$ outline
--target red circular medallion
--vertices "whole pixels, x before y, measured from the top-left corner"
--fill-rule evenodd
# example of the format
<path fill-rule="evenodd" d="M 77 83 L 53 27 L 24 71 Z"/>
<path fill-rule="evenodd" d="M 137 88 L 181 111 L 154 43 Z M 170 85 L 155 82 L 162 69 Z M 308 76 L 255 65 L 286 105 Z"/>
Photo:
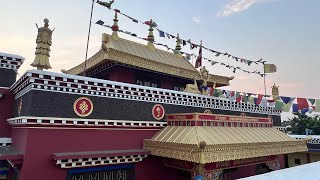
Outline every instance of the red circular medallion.
<path fill-rule="evenodd" d="M 165 111 L 163 106 L 159 104 L 155 104 L 157 105 L 154 105 L 152 109 L 152 113 L 153 117 L 157 120 L 161 120 L 164 116 L 165 115 Z"/>
<path fill-rule="evenodd" d="M 79 98 L 75 101 L 73 106 L 74 110 L 74 111 L 78 116 L 83 117 L 89 116 L 92 113 L 93 109 L 93 104 L 91 100 L 85 97 L 81 97 Z"/>

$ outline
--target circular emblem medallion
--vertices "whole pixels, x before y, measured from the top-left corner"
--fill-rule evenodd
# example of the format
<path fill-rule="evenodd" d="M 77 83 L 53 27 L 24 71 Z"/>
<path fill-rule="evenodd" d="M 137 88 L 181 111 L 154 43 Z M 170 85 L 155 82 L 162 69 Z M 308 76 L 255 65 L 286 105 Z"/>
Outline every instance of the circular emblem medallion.
<path fill-rule="evenodd" d="M 86 117 L 90 115 L 92 113 L 93 109 L 93 104 L 91 100 L 85 97 L 81 97 L 79 98 L 75 101 L 73 106 L 74 110 L 74 111 L 78 116 L 82 117 Z"/>
<path fill-rule="evenodd" d="M 161 120 L 164 116 L 165 115 L 165 111 L 163 106 L 159 104 L 155 104 L 157 105 L 154 105 L 152 109 L 152 113 L 153 117 L 157 120 Z"/>
<path fill-rule="evenodd" d="M 203 112 L 206 114 L 212 114 L 211 110 L 209 109 L 207 109 Z"/>
<path fill-rule="evenodd" d="M 242 113 L 239 115 L 245 117 L 247 115 L 244 113 Z"/>

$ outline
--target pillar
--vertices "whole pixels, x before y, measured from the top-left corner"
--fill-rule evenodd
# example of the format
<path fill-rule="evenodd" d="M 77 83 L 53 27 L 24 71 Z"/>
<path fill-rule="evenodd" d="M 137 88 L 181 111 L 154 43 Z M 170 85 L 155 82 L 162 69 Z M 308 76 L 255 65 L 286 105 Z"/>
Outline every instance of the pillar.
<path fill-rule="evenodd" d="M 192 174 L 192 178 L 190 179 L 195 180 L 215 180 L 221 175 L 222 171 L 221 169 L 219 170 L 211 170 L 207 171 L 204 166 L 206 166 L 203 164 L 195 164 Z"/>

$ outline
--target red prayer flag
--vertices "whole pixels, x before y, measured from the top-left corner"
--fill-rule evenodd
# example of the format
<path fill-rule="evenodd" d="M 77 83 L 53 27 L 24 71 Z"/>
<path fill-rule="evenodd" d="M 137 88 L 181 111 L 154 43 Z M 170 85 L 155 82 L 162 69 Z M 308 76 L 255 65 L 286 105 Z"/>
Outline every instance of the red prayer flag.
<path fill-rule="evenodd" d="M 262 101 L 263 95 L 262 94 L 258 94 L 258 99 L 257 97 L 256 105 L 260 105 L 261 101 Z"/>
<path fill-rule="evenodd" d="M 242 101 L 242 99 L 243 95 L 240 95 L 240 96 L 236 98 L 236 102 L 238 102 L 238 103 Z"/>
<path fill-rule="evenodd" d="M 202 46 L 200 46 L 199 53 L 199 54 L 196 60 L 195 68 L 198 68 L 202 66 Z"/>
<path fill-rule="evenodd" d="M 298 108 L 300 110 L 305 108 L 309 108 L 309 105 L 306 99 L 304 98 L 297 98 Z"/>

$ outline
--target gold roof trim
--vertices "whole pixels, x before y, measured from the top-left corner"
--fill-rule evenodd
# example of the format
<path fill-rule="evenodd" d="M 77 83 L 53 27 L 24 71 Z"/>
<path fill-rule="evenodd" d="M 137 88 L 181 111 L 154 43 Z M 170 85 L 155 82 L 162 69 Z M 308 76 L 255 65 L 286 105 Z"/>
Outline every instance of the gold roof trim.
<path fill-rule="evenodd" d="M 158 49 L 152 51 L 145 45 L 131 41 L 120 38 L 117 40 L 113 40 L 110 35 L 105 35 L 106 42 L 103 46 L 105 50 L 101 50 L 93 56 L 87 60 L 87 70 L 99 64 L 109 60 L 115 61 L 121 63 L 143 68 L 176 76 L 191 79 L 197 78 L 197 80 L 201 80 L 197 73 L 199 73 L 188 60 L 181 56 L 178 56 L 173 53 Z M 224 85 L 229 85 L 229 77 L 214 75 L 210 75 L 209 82 L 215 82 Z M 82 73 L 84 69 L 84 63 L 81 64 L 71 69 L 65 73 L 70 74 L 78 75 Z"/>
<path fill-rule="evenodd" d="M 156 134 L 152 139 L 144 140 L 144 148 L 151 151 L 152 155 L 193 162 L 202 164 L 250 158 L 290 153 L 307 151 L 306 140 L 296 140 L 290 137 L 274 128 L 220 127 L 216 127 L 196 126 L 192 127 L 188 126 L 168 126 Z"/>

